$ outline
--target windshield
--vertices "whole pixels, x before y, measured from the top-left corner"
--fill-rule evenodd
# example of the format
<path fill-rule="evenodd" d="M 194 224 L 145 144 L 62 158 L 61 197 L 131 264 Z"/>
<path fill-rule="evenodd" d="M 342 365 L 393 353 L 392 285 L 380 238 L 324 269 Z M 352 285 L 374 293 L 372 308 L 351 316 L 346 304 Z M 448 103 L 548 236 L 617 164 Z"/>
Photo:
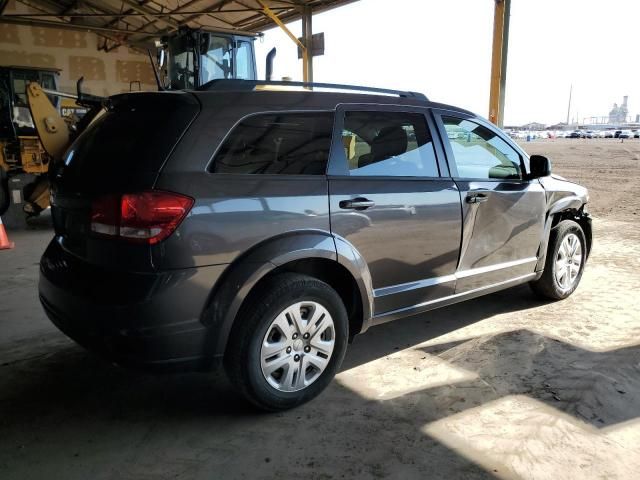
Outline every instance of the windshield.
<path fill-rule="evenodd" d="M 224 79 L 233 78 L 232 61 L 233 44 L 230 38 L 226 37 L 219 37 L 210 35 L 207 51 L 203 52 L 201 71 L 202 84 L 215 79 Z"/>
<path fill-rule="evenodd" d="M 8 97 L 3 100 L 10 100 L 11 104 L 11 119 L 17 129 L 19 134 L 33 134 L 22 129 L 34 130 L 35 126 L 29 108 L 26 90 L 29 83 L 38 81 L 43 88 L 54 90 L 56 89 L 54 74 L 50 72 L 40 72 L 36 70 L 16 70 L 11 72 L 11 98 L 9 99 L 9 92 L 3 93 Z M 59 105 L 59 98 L 47 94 L 49 100 L 56 109 Z"/>
<path fill-rule="evenodd" d="M 192 89 L 212 80 L 219 79 L 230 79 L 234 78 L 255 79 L 254 65 L 251 44 L 246 41 L 239 41 L 237 50 L 234 54 L 234 40 L 230 37 L 202 33 L 200 37 L 200 54 L 199 58 L 200 82 L 196 82 L 194 72 L 198 62 L 194 57 L 195 49 L 192 42 L 184 36 L 177 36 L 168 40 L 168 70 L 171 89 Z M 236 64 L 234 69 L 234 59 Z"/>

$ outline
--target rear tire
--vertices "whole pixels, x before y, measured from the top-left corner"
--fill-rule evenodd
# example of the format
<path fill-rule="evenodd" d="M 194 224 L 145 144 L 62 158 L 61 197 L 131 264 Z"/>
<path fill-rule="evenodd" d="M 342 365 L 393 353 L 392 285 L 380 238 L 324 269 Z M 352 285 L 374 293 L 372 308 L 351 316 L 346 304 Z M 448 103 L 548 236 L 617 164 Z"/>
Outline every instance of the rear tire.
<path fill-rule="evenodd" d="M 289 409 L 311 400 L 326 388 L 338 371 L 346 351 L 348 335 L 348 319 L 345 307 L 340 297 L 329 285 L 315 278 L 299 274 L 283 273 L 267 280 L 243 305 L 232 331 L 225 353 L 225 369 L 231 382 L 244 397 L 259 408 L 268 411 L 276 411 Z"/>
<path fill-rule="evenodd" d="M 581 279 L 586 261 L 587 255 L 585 234 L 579 224 L 570 220 L 564 220 L 551 230 L 547 251 L 545 266 L 542 276 L 538 280 L 529 283 L 532 289 L 540 297 L 556 300 L 560 300 L 568 297 L 575 291 Z"/>

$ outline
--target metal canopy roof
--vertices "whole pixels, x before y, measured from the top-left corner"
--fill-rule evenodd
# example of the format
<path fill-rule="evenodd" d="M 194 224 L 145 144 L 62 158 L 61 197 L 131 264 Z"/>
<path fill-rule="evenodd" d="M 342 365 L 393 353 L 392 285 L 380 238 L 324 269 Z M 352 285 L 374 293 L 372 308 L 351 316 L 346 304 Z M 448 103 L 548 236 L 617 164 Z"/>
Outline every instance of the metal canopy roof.
<path fill-rule="evenodd" d="M 92 31 L 111 40 L 132 45 L 146 43 L 159 36 L 183 26 L 255 34 L 275 26 L 274 22 L 263 12 L 263 7 L 258 0 L 55 0 L 16 0 L 17 4 L 27 6 L 32 13 L 22 13 L 4 12 L 0 17 L 0 22 Z M 305 8 L 315 13 L 357 1 L 355 0 L 265 0 L 264 2 L 284 23 L 300 19 Z M 7 1 L 0 0 L 0 12 Z M 23 7 L 20 12 L 26 11 Z"/>

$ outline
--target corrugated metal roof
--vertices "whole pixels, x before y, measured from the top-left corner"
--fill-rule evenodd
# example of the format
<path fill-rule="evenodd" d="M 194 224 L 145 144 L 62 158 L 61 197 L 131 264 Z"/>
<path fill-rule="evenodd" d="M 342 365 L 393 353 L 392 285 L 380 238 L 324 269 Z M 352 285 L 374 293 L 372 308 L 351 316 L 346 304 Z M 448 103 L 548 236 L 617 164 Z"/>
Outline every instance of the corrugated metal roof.
<path fill-rule="evenodd" d="M 0 17 L 0 21 L 36 25 L 91 30 L 101 35 L 129 44 L 144 43 L 183 26 L 195 28 L 218 29 L 236 32 L 257 33 L 276 26 L 264 12 L 259 0 L 62 0 L 58 1 L 46 0 L 16 0 L 17 5 L 29 7 L 26 13 L 4 12 Z M 357 1 L 355 0 L 264 0 L 269 8 L 285 23 L 301 18 L 303 8 L 308 7 L 315 13 Z M 0 1 L 0 9 L 4 2 Z"/>

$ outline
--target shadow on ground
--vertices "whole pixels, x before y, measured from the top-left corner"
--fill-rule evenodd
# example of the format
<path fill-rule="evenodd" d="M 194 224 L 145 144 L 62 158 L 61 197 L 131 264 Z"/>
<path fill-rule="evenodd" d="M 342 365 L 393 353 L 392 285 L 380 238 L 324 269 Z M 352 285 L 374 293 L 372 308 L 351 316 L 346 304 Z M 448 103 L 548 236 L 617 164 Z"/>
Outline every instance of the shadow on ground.
<path fill-rule="evenodd" d="M 488 459 L 480 466 L 422 431 L 424 425 L 511 395 L 526 395 L 600 428 L 634 418 L 639 413 L 631 407 L 640 404 L 638 380 L 639 348 L 631 348 L 605 353 L 594 353 L 524 330 L 416 349 L 476 375 L 475 379 L 418 390 L 384 401 L 368 398 L 336 381 L 317 400 L 292 411 L 275 414 L 258 414 L 232 391 L 222 374 L 154 375 L 121 369 L 100 360 L 69 341 L 59 341 L 51 351 L 33 358 L 0 366 L 0 445 L 0 472 L 3 479 L 40 478 L 55 470 L 64 478 L 289 478 L 302 476 L 312 479 L 339 478 L 488 478 L 509 476 L 504 467 Z M 523 286 L 419 316 L 373 328 L 351 345 L 342 370 L 350 370 L 501 313 L 530 309 L 542 304 Z M 619 404 L 603 404 L 601 398 L 619 398 Z M 620 393 L 606 396 L 602 390 L 617 389 Z"/>

